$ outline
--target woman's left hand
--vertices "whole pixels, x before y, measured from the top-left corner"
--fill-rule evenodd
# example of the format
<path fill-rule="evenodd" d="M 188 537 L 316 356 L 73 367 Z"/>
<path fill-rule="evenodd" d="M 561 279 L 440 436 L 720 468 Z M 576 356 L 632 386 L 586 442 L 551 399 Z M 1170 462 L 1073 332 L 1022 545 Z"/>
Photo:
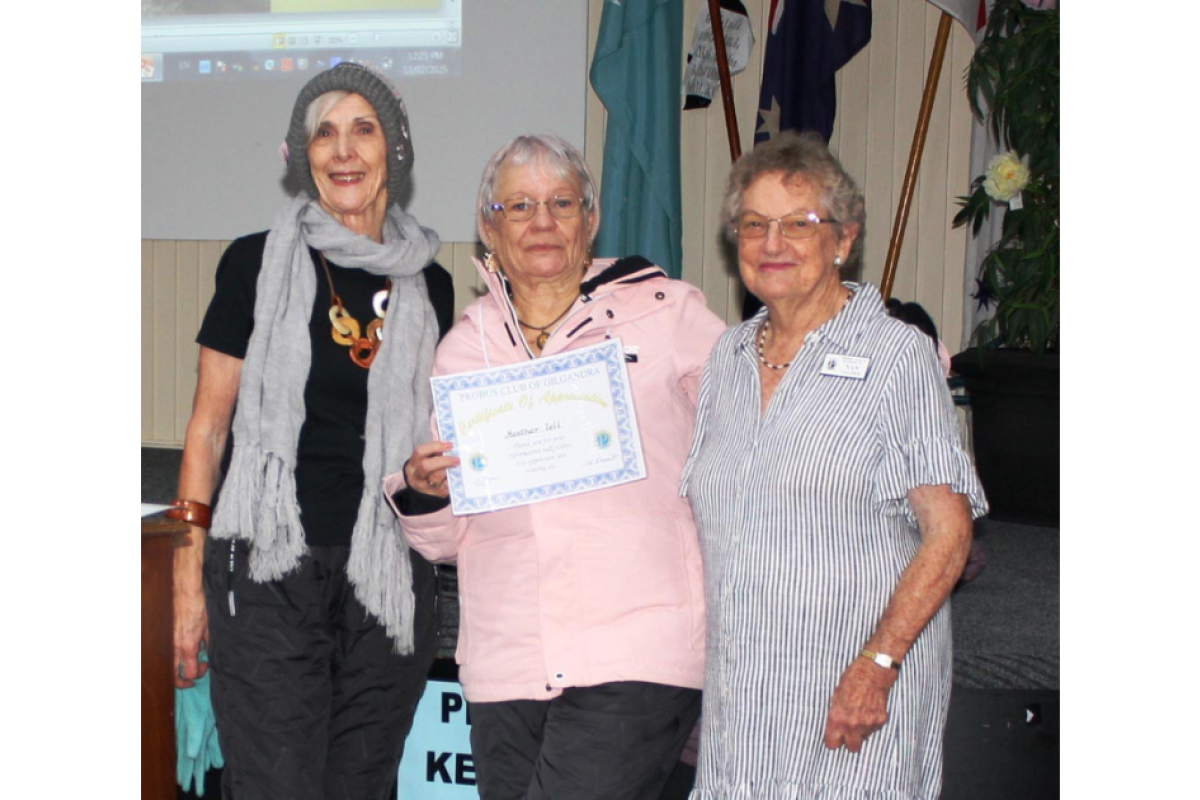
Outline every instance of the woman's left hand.
<path fill-rule="evenodd" d="M 405 462 L 403 469 L 405 481 L 409 488 L 424 494 L 445 498 L 449 496 L 449 489 L 447 485 L 447 469 L 461 465 L 458 457 L 445 453 L 453 448 L 453 442 L 433 441 L 416 446 L 409 460 Z"/>
<path fill-rule="evenodd" d="M 865 740 L 881 728 L 888 720 L 887 703 L 888 695 L 898 676 L 895 670 L 883 668 L 864 658 L 855 658 L 843 673 L 831 700 L 824 736 L 825 746 L 835 750 L 844 745 L 849 752 L 859 753 Z"/>
<path fill-rule="evenodd" d="M 907 496 L 917 518 L 922 540 L 913 560 L 905 570 L 874 634 L 863 645 L 902 660 L 927 624 L 949 595 L 962 570 L 971 543 L 972 517 L 969 502 L 964 495 L 954 493 L 948 485 L 921 485 L 910 490 Z M 881 728 L 888 720 L 887 695 L 899 676 L 897 670 L 881 667 L 866 658 L 857 657 L 844 671 L 831 700 L 824 737 L 825 745 L 832 750 L 844 745 L 850 752 L 858 752 L 866 738 Z"/>

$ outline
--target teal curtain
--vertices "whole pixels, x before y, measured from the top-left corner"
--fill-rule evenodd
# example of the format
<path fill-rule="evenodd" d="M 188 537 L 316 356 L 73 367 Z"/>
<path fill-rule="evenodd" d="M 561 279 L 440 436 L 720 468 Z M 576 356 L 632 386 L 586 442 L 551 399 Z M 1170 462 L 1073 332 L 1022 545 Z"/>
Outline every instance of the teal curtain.
<path fill-rule="evenodd" d="M 608 0 L 604 7 L 590 74 L 591 84 L 608 111 L 603 164 L 600 231 L 595 244 L 595 255 L 602 258 L 640 254 L 662 267 L 674 279 L 681 275 L 680 125 L 683 21 L 683 0 Z"/>

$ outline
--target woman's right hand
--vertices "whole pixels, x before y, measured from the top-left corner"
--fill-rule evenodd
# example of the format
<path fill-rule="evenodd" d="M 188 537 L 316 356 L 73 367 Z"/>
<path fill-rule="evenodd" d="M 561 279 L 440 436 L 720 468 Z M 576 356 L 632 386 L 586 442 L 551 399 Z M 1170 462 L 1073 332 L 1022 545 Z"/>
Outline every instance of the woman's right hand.
<path fill-rule="evenodd" d="M 433 441 L 415 447 L 412 455 L 404 465 L 405 480 L 409 488 L 420 493 L 445 498 L 449 496 L 449 490 L 447 484 L 447 469 L 459 466 L 460 460 L 456 455 L 445 455 L 453 446 L 451 442 Z"/>
<path fill-rule="evenodd" d="M 193 412 L 188 424 L 181 463 L 177 497 L 207 504 L 211 502 L 218 481 L 221 459 L 230 429 L 239 386 L 242 360 L 201 345 Z M 207 672 L 208 666 L 198 661 L 201 644 L 207 644 L 209 634 L 203 582 L 203 557 L 207 531 L 193 524 L 186 545 L 176 547 L 174 553 L 174 673 L 176 687 L 188 688 Z"/>
<path fill-rule="evenodd" d="M 203 548 L 204 531 L 193 526 L 189 544 L 176 549 L 174 569 L 174 676 L 176 688 L 184 689 L 192 687 L 195 681 L 204 676 L 208 669 L 208 664 L 199 662 L 199 653 L 202 645 L 206 646 L 208 641 L 208 624 L 202 573 L 202 562 L 192 550 Z"/>

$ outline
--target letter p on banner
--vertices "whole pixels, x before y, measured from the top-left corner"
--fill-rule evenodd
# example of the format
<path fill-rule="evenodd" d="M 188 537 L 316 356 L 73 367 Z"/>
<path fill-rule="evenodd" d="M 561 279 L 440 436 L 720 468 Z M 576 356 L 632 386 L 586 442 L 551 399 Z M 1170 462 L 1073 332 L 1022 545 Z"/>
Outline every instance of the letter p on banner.
<path fill-rule="evenodd" d="M 457 682 L 430 679 L 414 716 L 412 729 L 406 741 L 398 776 L 398 800 L 478 800 L 469 736 L 470 729 L 461 687 Z"/>

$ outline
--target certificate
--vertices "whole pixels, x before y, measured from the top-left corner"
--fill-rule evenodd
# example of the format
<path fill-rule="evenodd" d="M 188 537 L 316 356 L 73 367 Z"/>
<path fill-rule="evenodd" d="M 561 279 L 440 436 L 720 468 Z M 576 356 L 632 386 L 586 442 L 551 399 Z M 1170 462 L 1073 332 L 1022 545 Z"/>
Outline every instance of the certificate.
<path fill-rule="evenodd" d="M 462 465 L 448 471 L 452 510 L 457 515 L 506 508 L 613 486 L 645 478 L 646 472 L 621 340 L 612 338 L 605 343 L 512 365 L 431 378 L 435 415 L 442 440 L 452 442 Z"/>

